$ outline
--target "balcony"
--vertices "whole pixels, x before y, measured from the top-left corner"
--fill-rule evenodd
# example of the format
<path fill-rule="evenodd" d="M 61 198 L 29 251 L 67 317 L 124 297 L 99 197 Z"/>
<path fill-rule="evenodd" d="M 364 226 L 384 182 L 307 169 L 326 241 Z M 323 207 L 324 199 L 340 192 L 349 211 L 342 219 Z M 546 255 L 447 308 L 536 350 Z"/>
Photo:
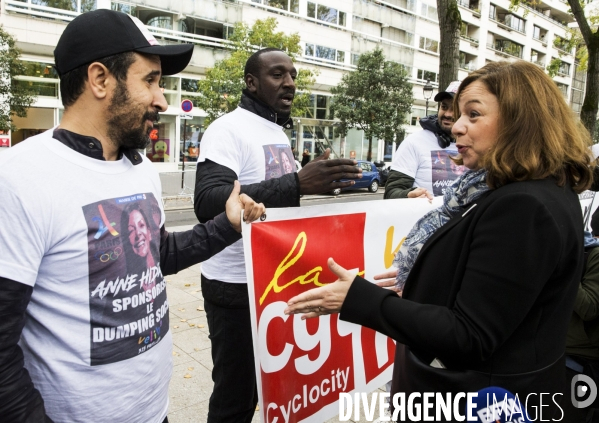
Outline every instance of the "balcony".
<path fill-rule="evenodd" d="M 493 43 L 487 43 L 487 48 L 493 50 L 503 56 L 508 57 L 522 58 L 522 50 L 521 46 L 515 45 L 511 45 L 505 46 L 497 45 Z"/>
<path fill-rule="evenodd" d="M 530 11 L 537 15 L 542 17 L 564 28 L 567 28 L 567 22 L 563 21 L 557 19 L 552 16 L 550 11 L 549 10 L 549 15 L 546 10 L 541 10 L 534 7 L 532 7 L 520 1 L 519 6 Z"/>
<path fill-rule="evenodd" d="M 479 18 L 480 16 L 480 9 L 478 8 L 478 4 L 471 2 L 468 0 L 458 0 L 457 2 L 459 6 L 463 7 L 470 10 L 474 13 L 478 14 Z"/>
<path fill-rule="evenodd" d="M 474 62 L 463 63 L 463 62 L 459 64 L 460 69 L 470 71 L 468 72 L 476 70 L 476 66 Z"/>
<path fill-rule="evenodd" d="M 468 41 L 473 44 L 477 46 L 479 45 L 479 40 L 475 39 L 476 38 L 468 37 L 470 36 L 460 34 L 460 38 L 464 40 Z"/>
<path fill-rule="evenodd" d="M 555 48 L 564 54 L 568 55 L 572 55 L 571 50 L 569 50 L 567 46 L 562 45 L 558 45 L 554 44 L 554 48 Z"/>
<path fill-rule="evenodd" d="M 535 37 L 533 34 L 533 39 L 539 42 L 544 46 L 546 47 L 547 45 L 546 37 L 545 36 Z"/>
<path fill-rule="evenodd" d="M 531 58 L 530 62 L 537 65 L 543 69 L 545 69 L 545 63 L 543 61 L 537 60 L 532 60 Z"/>

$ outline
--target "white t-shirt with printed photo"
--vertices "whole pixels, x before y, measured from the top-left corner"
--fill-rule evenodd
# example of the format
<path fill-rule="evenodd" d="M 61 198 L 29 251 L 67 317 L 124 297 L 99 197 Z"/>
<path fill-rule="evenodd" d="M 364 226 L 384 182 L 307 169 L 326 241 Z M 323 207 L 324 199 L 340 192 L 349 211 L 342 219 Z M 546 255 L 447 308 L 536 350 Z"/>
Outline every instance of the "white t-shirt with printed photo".
<path fill-rule="evenodd" d="M 413 186 L 425 188 L 435 196 L 443 195 L 447 187 L 466 170 L 464 166 L 458 166 L 450 160 L 449 156 L 458 155 L 455 143 L 444 149 L 440 147 L 434 133 L 427 130 L 421 130 L 407 137 L 398 147 L 391 165 L 391 169 L 402 173 L 415 179 Z"/>
<path fill-rule="evenodd" d="M 202 145 L 198 162 L 209 160 L 226 167 L 235 172 L 241 185 L 257 183 L 289 173 L 296 172 L 295 165 L 288 138 L 285 134 L 282 127 L 240 107 L 231 112 L 219 118 L 208 127 L 202 139 Z M 242 239 L 202 263 L 202 272 L 206 278 L 232 283 L 247 283 Z"/>
<path fill-rule="evenodd" d="M 25 365 L 44 401 L 47 414 L 55 422 L 92 422 L 96 423 L 133 422 L 161 423 L 168 412 L 168 386 L 172 371 L 172 342 L 169 324 L 165 282 L 159 267 L 159 229 L 164 221 L 158 173 L 144 156 L 142 164 L 134 165 L 125 157 L 115 161 L 102 161 L 82 155 L 52 138 L 52 129 L 23 142 L 0 155 L 0 252 L 0 276 L 31 286 L 33 290 L 20 343 L 24 353 Z"/>

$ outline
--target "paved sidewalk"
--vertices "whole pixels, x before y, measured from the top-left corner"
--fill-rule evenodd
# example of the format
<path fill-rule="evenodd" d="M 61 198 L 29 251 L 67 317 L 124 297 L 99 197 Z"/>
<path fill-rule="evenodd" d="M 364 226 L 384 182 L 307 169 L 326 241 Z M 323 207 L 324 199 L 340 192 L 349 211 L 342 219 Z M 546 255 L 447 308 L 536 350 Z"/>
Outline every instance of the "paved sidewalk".
<path fill-rule="evenodd" d="M 207 419 L 208 402 L 213 386 L 211 375 L 212 365 L 210 341 L 208 337 L 209 333 L 201 289 L 200 274 L 201 264 L 197 264 L 174 275 L 166 276 L 170 313 L 170 328 L 173 339 L 173 376 L 170 383 L 170 404 L 168 416 L 169 423 L 205 423 Z M 181 231 L 191 228 L 191 226 L 182 226 L 166 228 L 170 231 Z M 251 422 L 260 422 L 258 411 Z M 326 423 L 338 422 L 336 418 Z"/>

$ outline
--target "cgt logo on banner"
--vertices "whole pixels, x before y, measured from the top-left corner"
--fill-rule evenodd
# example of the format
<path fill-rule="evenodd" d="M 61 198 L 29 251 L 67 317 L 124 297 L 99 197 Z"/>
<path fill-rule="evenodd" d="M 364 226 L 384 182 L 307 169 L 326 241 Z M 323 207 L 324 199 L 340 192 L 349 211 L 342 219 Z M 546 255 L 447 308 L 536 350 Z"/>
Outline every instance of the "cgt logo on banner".
<path fill-rule="evenodd" d="M 286 316 L 284 310 L 289 299 L 307 290 L 333 282 L 337 279 L 325 264 L 331 256 L 342 266 L 364 276 L 368 279 L 391 268 L 394 255 L 416 221 L 427 212 L 441 205 L 441 197 L 436 197 L 432 205 L 425 200 L 405 199 L 336 204 L 308 207 L 269 210 L 267 220 L 243 226 L 243 240 L 251 310 L 255 361 L 260 402 L 261 421 L 266 423 L 321 422 L 338 415 L 340 394 L 371 393 L 391 379 L 395 347 L 394 341 L 375 331 L 339 320 L 338 314 L 302 321 L 300 315 Z M 596 206 L 593 195 L 581 199 L 586 221 Z"/>

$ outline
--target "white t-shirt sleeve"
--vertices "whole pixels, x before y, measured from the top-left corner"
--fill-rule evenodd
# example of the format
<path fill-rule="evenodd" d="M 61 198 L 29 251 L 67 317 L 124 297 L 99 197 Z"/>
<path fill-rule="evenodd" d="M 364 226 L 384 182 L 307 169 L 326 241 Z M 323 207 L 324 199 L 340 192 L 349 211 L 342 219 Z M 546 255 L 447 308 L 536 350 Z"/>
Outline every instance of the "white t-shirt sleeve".
<path fill-rule="evenodd" d="M 31 286 L 35 285 L 39 269 L 45 250 L 44 236 L 33 215 L 35 211 L 24 205 L 22 199 L 4 184 L 0 184 L 0 215 L 2 219 L 0 226 L 0 276 Z"/>
<path fill-rule="evenodd" d="M 391 166 L 391 169 L 402 173 L 415 179 L 419 166 L 419 156 L 418 152 L 409 138 L 401 143 L 397 149 L 394 159 Z"/>
<path fill-rule="evenodd" d="M 239 178 L 242 167 L 243 154 L 241 142 L 235 135 L 231 128 L 221 122 L 216 121 L 207 129 L 202 139 L 200 154 L 198 158 L 198 162 L 203 162 L 207 159 L 211 161 L 226 167 L 234 171 Z"/>

